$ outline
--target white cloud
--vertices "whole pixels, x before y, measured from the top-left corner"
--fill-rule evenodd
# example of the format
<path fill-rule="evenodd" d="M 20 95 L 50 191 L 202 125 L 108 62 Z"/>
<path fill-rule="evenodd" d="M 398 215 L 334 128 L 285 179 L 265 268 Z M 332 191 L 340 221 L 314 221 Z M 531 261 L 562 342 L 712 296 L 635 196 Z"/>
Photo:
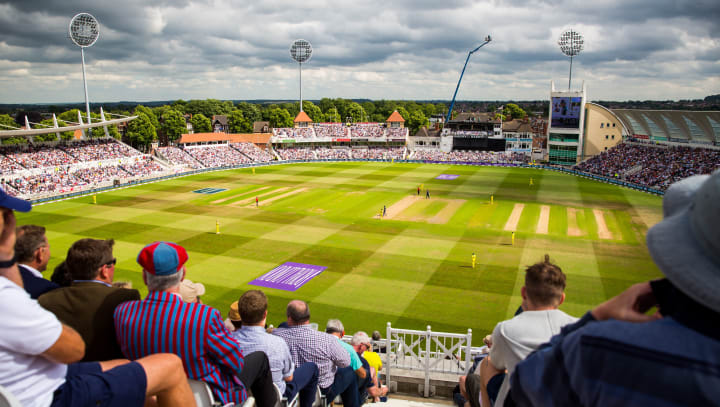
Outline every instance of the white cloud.
<path fill-rule="evenodd" d="M 291 41 L 301 37 L 313 43 L 313 58 L 303 69 L 303 98 L 312 99 L 327 97 L 385 99 L 450 99 L 468 51 L 481 43 L 486 34 L 492 35 L 494 41 L 472 56 L 458 95 L 459 100 L 547 99 L 550 79 L 561 85 L 567 81 L 569 60 L 558 50 L 557 37 L 570 26 L 585 35 L 585 49 L 573 62 L 573 84 L 586 82 L 591 100 L 686 99 L 720 93 L 720 3 L 711 1 L 640 0 L 628 3 L 617 0 L 578 1 L 500 0 L 464 1 L 405 0 L 392 2 L 369 0 L 364 2 L 313 0 L 303 1 L 183 0 L 104 2 L 77 0 L 50 2 L 39 0 L 0 0 L 0 103 L 43 103 L 76 102 L 83 99 L 79 51 L 66 37 L 68 20 L 79 10 L 90 12 L 101 22 L 101 35 L 97 43 L 86 51 L 89 93 L 92 101 L 199 99 L 295 99 L 298 95 L 297 66 L 288 55 Z"/>

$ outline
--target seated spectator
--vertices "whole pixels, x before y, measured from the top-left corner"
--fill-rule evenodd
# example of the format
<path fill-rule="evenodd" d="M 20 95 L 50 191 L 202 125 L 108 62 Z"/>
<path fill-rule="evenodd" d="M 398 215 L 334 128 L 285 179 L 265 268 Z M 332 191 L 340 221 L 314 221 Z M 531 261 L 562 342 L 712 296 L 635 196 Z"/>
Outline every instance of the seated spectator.
<path fill-rule="evenodd" d="M 191 303 L 202 303 L 200 296 L 205 295 L 205 286 L 201 283 L 195 283 L 188 279 L 184 279 L 180 284 L 179 291 L 182 298 L 184 302 Z"/>
<path fill-rule="evenodd" d="M 71 286 L 56 289 L 42 295 L 38 300 L 39 304 L 54 314 L 62 322 L 76 330 L 82 337 L 86 345 L 86 351 L 82 361 L 99 361 L 124 358 L 115 337 L 113 314 L 116 306 L 126 301 L 139 300 L 141 296 L 137 290 L 117 288 L 112 287 L 116 259 L 113 256 L 112 249 L 115 241 L 110 240 L 87 239 L 77 240 L 68 251 L 65 263 L 69 274 L 73 280 Z"/>
<path fill-rule="evenodd" d="M 266 333 L 265 328 L 267 313 L 267 298 L 263 292 L 258 290 L 248 290 L 240 298 L 238 304 L 239 311 L 241 318 L 244 322 L 241 328 L 232 333 L 232 337 L 236 339 L 245 353 L 260 351 L 264 352 L 269 360 L 273 381 L 285 398 L 292 400 L 296 394 L 300 393 L 299 399 L 301 407 L 311 407 L 314 402 L 317 390 L 318 376 L 318 368 L 315 363 L 307 362 L 297 367 L 293 363 L 288 346 L 282 338 Z"/>
<path fill-rule="evenodd" d="M 460 388 L 466 400 L 474 407 L 493 405 L 502 406 L 509 389 L 509 377 L 517 364 L 542 344 L 546 342 L 564 326 L 578 320 L 559 310 L 558 306 L 564 302 L 566 278 L 560 267 L 550 262 L 549 256 L 545 254 L 545 260 L 528 267 L 525 273 L 525 284 L 521 289 L 523 312 L 511 319 L 498 323 L 492 333 L 489 356 L 482 360 L 479 367 L 480 373 L 461 377 Z M 482 395 L 482 404 L 478 401 Z"/>
<path fill-rule="evenodd" d="M 53 273 L 51 276 L 51 281 L 56 284 L 60 287 L 69 287 L 72 283 L 73 279 L 69 272 L 65 261 L 60 262 L 54 269 Z"/>
<path fill-rule="evenodd" d="M 1 215 L 0 220 L 0 314 L 0 384 L 26 407 L 50 406 L 55 407 L 88 407 L 100 405 L 130 407 L 139 407 L 151 402 L 160 406 L 194 406 L 195 402 L 186 378 L 182 373 L 180 360 L 176 355 L 158 354 L 129 363 L 125 360 L 98 362 L 75 363 L 83 357 L 85 346 L 79 334 L 70 327 L 61 323 L 53 314 L 39 306 L 22 288 L 22 279 L 14 259 L 14 251 L 16 219 L 12 210 L 29 211 L 30 203 L 14 198 L 0 198 Z"/>
<path fill-rule="evenodd" d="M 363 355 L 368 353 L 368 351 L 372 349 L 372 345 L 370 339 L 366 333 L 362 331 L 358 331 L 353 336 L 351 340 L 351 345 L 360 358 L 363 363 L 364 368 L 368 371 L 368 376 L 365 381 L 364 386 L 361 386 L 360 391 L 360 398 L 361 402 L 367 399 L 368 396 L 372 398 L 373 402 L 377 402 L 380 401 L 380 397 L 385 397 L 389 389 L 385 386 L 381 386 L 378 376 L 379 370 L 374 369 L 370 364 L 368 360 L 363 357 Z"/>
<path fill-rule="evenodd" d="M 132 282 L 130 281 L 116 281 L 112 283 L 112 287 L 117 288 L 133 289 L 132 288 Z"/>
<path fill-rule="evenodd" d="M 228 318 L 224 322 L 224 323 L 229 332 L 234 332 L 242 327 L 242 320 L 239 313 L 238 305 L 238 301 L 236 301 L 231 304 L 230 309 L 228 313 Z"/>
<path fill-rule="evenodd" d="M 250 388 L 259 407 L 273 407 L 277 399 L 267 358 L 262 351 L 244 355 L 240 347 L 225 328 L 219 311 L 203 304 L 183 302 L 179 295 L 180 286 L 186 272 L 185 263 L 188 259 L 187 251 L 181 246 L 168 242 L 156 242 L 144 247 L 136 259 L 143 269 L 143 278 L 150 294 L 142 301 L 128 301 L 116 308 L 114 317 L 117 338 L 124 355 L 132 361 L 156 353 L 174 353 L 181 358 L 186 373 L 190 378 L 206 382 L 210 387 L 215 397 L 223 404 L 231 403 L 240 404 L 246 400 L 248 396 L 246 388 Z"/>
<path fill-rule="evenodd" d="M 51 255 L 49 243 L 45 233 L 45 228 L 41 226 L 31 225 L 24 225 L 19 227 L 16 232 L 15 253 L 23 281 L 24 289 L 30 294 L 31 298 L 36 299 L 42 294 L 60 287 L 58 285 L 43 278 L 41 272 L 45 271 Z M 5 191 L 0 190 L 0 200 Z"/>
<path fill-rule="evenodd" d="M 273 334 L 283 338 L 288 345 L 293 361 L 297 367 L 307 362 L 313 362 L 318 366 L 319 372 L 318 384 L 322 392 L 330 402 L 340 393 L 347 407 L 358 407 L 358 389 L 356 379 L 350 364 L 350 356 L 334 336 L 313 329 L 310 325 L 310 313 L 308 305 L 302 300 L 293 300 L 287 306 L 287 328 L 281 325 L 274 329 Z"/>
<path fill-rule="evenodd" d="M 336 337 L 341 345 L 348 353 L 351 359 L 351 367 L 357 376 L 359 381 L 367 378 L 367 369 L 364 368 L 359 356 L 353 348 L 352 346 L 342 340 L 345 334 L 343 325 L 341 321 L 337 319 L 330 319 L 327 323 L 325 332 Z"/>
<path fill-rule="evenodd" d="M 717 405 L 720 398 L 720 377 L 717 373 L 720 365 L 720 297 L 720 191 L 720 170 L 710 175 L 693 176 L 672 185 L 663 197 L 664 219 L 647 231 L 647 248 L 665 279 L 636 284 L 585 314 L 577 323 L 564 327 L 561 333 L 517 365 L 511 377 L 511 398 L 517 405 L 538 406 L 626 406 L 669 405 L 704 406 Z M 655 306 L 659 312 L 652 314 L 646 313 Z"/>

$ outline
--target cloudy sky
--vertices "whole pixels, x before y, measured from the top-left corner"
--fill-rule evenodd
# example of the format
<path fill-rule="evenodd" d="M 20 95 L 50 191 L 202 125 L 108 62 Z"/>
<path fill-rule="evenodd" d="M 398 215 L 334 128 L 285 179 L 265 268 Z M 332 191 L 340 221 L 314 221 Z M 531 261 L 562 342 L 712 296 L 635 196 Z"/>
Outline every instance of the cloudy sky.
<path fill-rule="evenodd" d="M 556 41 L 562 32 L 571 27 L 585 36 L 585 50 L 573 60 L 573 88 L 585 80 L 590 100 L 689 99 L 720 93 L 720 0 L 487 0 L 299 1 L 277 0 L 0 0 L 0 103 L 48 103 L 84 101 L 80 51 L 67 34 L 69 20 L 78 12 L 92 13 L 100 22 L 100 38 L 85 53 L 90 103 L 127 100 L 138 101 L 217 98 L 222 99 L 298 99 L 298 66 L 288 55 L 292 41 L 301 38 L 312 42 L 313 58 L 303 66 L 303 99 L 329 97 L 384 99 L 451 99 L 467 53 L 490 34 L 494 40 L 471 57 L 457 100 L 547 99 L 551 80 L 560 88 L 567 88 L 569 59 L 561 53 Z"/>

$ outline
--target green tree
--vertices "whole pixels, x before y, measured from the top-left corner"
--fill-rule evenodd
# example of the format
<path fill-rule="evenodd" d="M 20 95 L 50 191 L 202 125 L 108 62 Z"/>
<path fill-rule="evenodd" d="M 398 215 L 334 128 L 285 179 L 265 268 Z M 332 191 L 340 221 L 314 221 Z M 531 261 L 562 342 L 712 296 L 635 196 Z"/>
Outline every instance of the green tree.
<path fill-rule="evenodd" d="M 517 104 L 509 103 L 504 106 L 503 115 L 512 117 L 512 119 L 522 119 L 526 117 L 527 113 L 521 108 Z"/>
<path fill-rule="evenodd" d="M 409 116 L 406 120 L 406 126 L 410 128 L 410 134 L 414 134 L 420 128 L 424 126 L 426 127 L 430 124 L 428 119 L 421 110 L 414 110 Z"/>
<path fill-rule="evenodd" d="M 168 140 L 169 141 L 174 141 L 179 139 L 181 135 L 187 132 L 186 122 L 183 114 L 176 110 L 168 109 L 162 116 L 163 122 L 162 120 L 161 130 Z"/>
<path fill-rule="evenodd" d="M 310 118 L 314 123 L 322 122 L 324 118 L 323 114 L 320 108 L 313 103 L 309 101 L 303 101 L 303 110 Z"/>
<path fill-rule="evenodd" d="M 330 107 L 324 115 L 324 121 L 327 122 L 337 123 L 341 122 L 339 113 L 335 107 Z"/>
<path fill-rule="evenodd" d="M 286 109 L 276 108 L 270 110 L 269 115 L 270 126 L 276 128 L 288 128 L 293 126 L 293 118 Z"/>
<path fill-rule="evenodd" d="M 394 110 L 397 110 L 400 115 L 401 115 L 403 119 L 407 121 L 409 119 L 410 115 L 410 114 L 404 107 L 400 106 L 399 106 Z"/>
<path fill-rule="evenodd" d="M 193 131 L 196 133 L 208 133 L 212 132 L 212 123 L 203 113 L 199 113 L 195 115 L 189 120 L 193 127 Z"/>
<path fill-rule="evenodd" d="M 366 120 L 366 113 L 360 104 L 352 102 L 347 105 L 346 115 L 351 117 L 353 122 L 361 122 Z"/>
<path fill-rule="evenodd" d="M 171 104 L 171 108 L 174 110 L 181 112 L 182 114 L 186 114 L 188 112 L 186 111 L 188 102 L 185 101 L 181 99 L 177 100 Z"/>
<path fill-rule="evenodd" d="M 261 110 L 257 105 L 246 102 L 241 102 L 236 105 L 237 110 L 241 111 L 244 118 L 249 121 L 251 125 L 257 121 L 262 121 L 262 114 Z M 251 129 L 248 131 L 252 131 L 252 127 Z"/>
<path fill-rule="evenodd" d="M 151 121 L 145 113 L 138 113 L 138 117 L 128 123 L 127 133 L 126 134 L 132 145 L 136 147 L 141 146 L 145 147 L 158 138 L 157 137 L 156 130 Z"/>
<path fill-rule="evenodd" d="M 71 110 L 64 112 L 57 116 L 57 119 L 66 122 L 78 123 L 78 115 L 79 109 L 71 109 Z M 84 124 L 87 121 L 85 116 L 84 118 L 83 116 L 83 120 Z"/>
<path fill-rule="evenodd" d="M 47 134 L 37 135 L 33 139 L 40 141 L 50 141 L 57 140 L 57 136 L 56 133 L 51 133 Z M 41 126 L 37 126 L 36 128 L 41 128 L 43 129 L 54 126 L 53 119 L 47 119 L 40 122 Z M 60 133 L 61 140 L 71 140 L 74 136 L 74 131 L 65 131 Z M 67 124 L 63 120 L 58 120 L 58 127 L 67 127 Z"/>
<path fill-rule="evenodd" d="M 0 131 L 11 130 L 19 127 L 18 125 L 12 117 L 6 114 L 2 114 L 1 116 L 0 114 Z"/>
<path fill-rule="evenodd" d="M 368 102 L 363 102 L 361 105 L 368 117 L 372 117 L 372 116 L 376 111 L 376 107 L 374 103 L 370 101 L 366 101 Z"/>
<path fill-rule="evenodd" d="M 252 122 L 246 119 L 240 110 L 235 110 L 228 115 L 228 119 L 229 131 L 232 133 L 247 133 L 252 132 Z"/>
<path fill-rule="evenodd" d="M 160 127 L 158 118 L 153 111 L 153 110 L 147 107 L 142 105 L 138 105 L 135 109 L 134 114 L 137 115 L 141 113 L 145 114 L 151 122 L 155 129 L 157 129 Z"/>

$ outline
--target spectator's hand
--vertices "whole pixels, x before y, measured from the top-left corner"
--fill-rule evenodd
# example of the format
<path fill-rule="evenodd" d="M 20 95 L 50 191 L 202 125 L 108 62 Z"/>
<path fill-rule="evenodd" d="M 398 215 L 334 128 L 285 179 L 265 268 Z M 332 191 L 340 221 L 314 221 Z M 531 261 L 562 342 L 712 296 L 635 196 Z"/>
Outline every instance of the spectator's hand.
<path fill-rule="evenodd" d="M 0 222 L 0 261 L 6 261 L 12 259 L 14 255 L 14 247 L 16 239 L 15 231 L 16 227 L 16 220 L 13 211 L 10 209 L 4 208 L 0 208 L 2 211 L 2 219 Z"/>
<path fill-rule="evenodd" d="M 599 321 L 610 319 L 632 322 L 647 322 L 662 318 L 659 312 L 649 316 L 644 313 L 657 304 L 649 282 L 644 282 L 633 285 L 625 291 L 617 296 L 610 299 L 601 304 L 591 311 L 594 318 Z"/>
<path fill-rule="evenodd" d="M 483 339 L 484 344 L 490 348 L 492 347 L 492 335 L 486 335 Z"/>

